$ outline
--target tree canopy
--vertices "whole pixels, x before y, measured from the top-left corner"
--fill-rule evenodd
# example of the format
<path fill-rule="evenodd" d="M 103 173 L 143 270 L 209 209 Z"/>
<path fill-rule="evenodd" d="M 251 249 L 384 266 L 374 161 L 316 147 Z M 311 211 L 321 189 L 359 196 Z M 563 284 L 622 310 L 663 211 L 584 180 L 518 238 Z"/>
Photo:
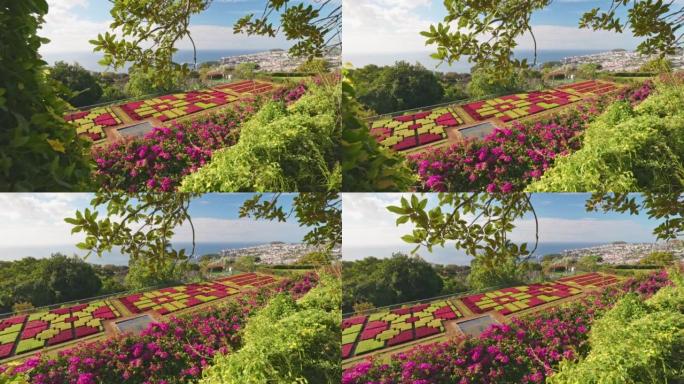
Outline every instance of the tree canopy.
<path fill-rule="evenodd" d="M 429 30 L 420 33 L 426 38 L 426 45 L 436 44 L 437 50 L 431 57 L 451 64 L 465 56 L 471 62 L 498 74 L 501 78 L 505 78 L 516 69 L 527 68 L 531 65 L 526 59 L 521 60 L 514 57 L 514 50 L 518 45 L 518 38 L 528 34 L 532 37 L 534 48 L 534 58 L 532 65 L 536 65 L 537 53 L 537 42 L 531 22 L 532 15 L 551 5 L 552 0 L 520 0 L 498 1 L 464 0 L 444 0 L 446 15 L 441 23 L 430 26 Z M 586 11 L 579 20 L 578 24 L 580 28 L 611 31 L 619 33 L 630 31 L 635 37 L 644 39 L 638 46 L 638 52 L 645 54 L 674 54 L 677 48 L 682 46 L 682 33 L 680 28 L 684 23 L 684 7 L 674 1 L 652 0 L 618 0 L 610 2 L 608 9 L 594 8 Z M 620 15 L 626 10 L 626 19 Z"/>
<path fill-rule="evenodd" d="M 50 77 L 58 81 L 66 86 L 71 91 L 69 95 L 62 95 L 62 97 L 75 107 L 81 107 L 96 104 L 100 99 L 103 93 L 103 89 L 99 84 L 96 77 L 77 63 L 73 64 L 69 64 L 59 60 L 50 70 Z"/>

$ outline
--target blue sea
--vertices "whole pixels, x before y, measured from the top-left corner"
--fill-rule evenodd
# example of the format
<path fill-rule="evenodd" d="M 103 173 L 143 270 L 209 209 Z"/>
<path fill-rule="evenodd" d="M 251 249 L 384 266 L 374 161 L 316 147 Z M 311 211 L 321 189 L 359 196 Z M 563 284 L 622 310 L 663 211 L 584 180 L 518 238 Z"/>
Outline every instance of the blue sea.
<path fill-rule="evenodd" d="M 429 69 L 444 72 L 459 72 L 464 73 L 469 72 L 472 65 L 465 60 L 461 60 L 451 65 L 443 63 L 439 66 L 439 61 L 429 57 L 432 52 L 403 52 L 395 54 L 348 54 L 343 52 L 342 63 L 350 63 L 356 68 L 371 64 L 382 66 L 385 65 L 392 65 L 397 61 L 406 61 L 412 64 L 418 62 Z M 539 50 L 537 53 L 537 64 L 553 61 L 559 61 L 565 57 L 594 54 L 607 51 L 605 50 Z M 519 59 L 527 59 L 531 64 L 534 58 L 534 52 L 531 50 L 520 50 L 515 52 L 515 57 Z"/>
<path fill-rule="evenodd" d="M 447 244 L 444 248 L 439 247 L 435 247 L 430 254 L 425 248 L 421 248 L 417 252 L 421 257 L 431 263 L 444 264 L 469 265 L 473 258 Z M 356 260 L 371 256 L 381 258 L 390 257 L 393 252 L 401 252 L 409 254 L 414 246 L 408 244 L 385 247 L 365 247 L 361 248 L 351 247 L 345 247 L 343 243 L 342 252 L 342 256 L 343 260 Z M 545 243 L 540 243 L 532 258 L 540 258 L 544 255 L 548 254 L 559 253 L 565 250 L 591 247 L 607 243 L 597 243 L 585 242 L 567 243 L 547 242 Z M 528 247 L 534 246 L 532 243 L 528 243 Z"/>
<path fill-rule="evenodd" d="M 63 244 L 61 245 L 14 247 L 4 247 L 0 248 L 0 261 L 6 261 L 17 260 L 26 257 L 44 258 L 49 256 L 53 253 L 60 253 L 68 255 L 77 255 L 81 257 L 86 256 L 87 252 L 79 249 L 71 244 Z M 266 243 L 240 242 L 220 242 L 214 243 L 196 243 L 195 254 L 198 257 L 205 254 L 216 253 L 224 249 L 231 249 L 249 247 L 264 244 Z M 89 256 L 86 261 L 90 263 L 103 265 L 105 264 L 124 265 L 128 265 L 129 257 L 121 254 L 120 250 L 116 250 L 101 257 L 94 255 Z M 191 253 L 192 244 L 188 242 L 179 242 L 173 244 L 175 249 L 186 249 L 187 254 Z"/>
<path fill-rule="evenodd" d="M 113 71 L 112 69 L 102 66 L 97 62 L 102 59 L 103 54 L 99 52 L 62 52 L 58 53 L 44 53 L 42 58 L 52 66 L 56 61 L 64 61 L 70 63 L 76 62 L 88 70 L 100 72 L 107 71 Z M 235 56 L 262 52 L 265 50 L 235 49 L 228 50 L 197 50 L 197 63 L 212 61 L 216 61 L 224 57 Z M 179 50 L 174 56 L 174 60 L 179 63 L 193 63 L 193 50 Z M 128 67 L 116 71 L 119 72 L 126 72 Z"/>

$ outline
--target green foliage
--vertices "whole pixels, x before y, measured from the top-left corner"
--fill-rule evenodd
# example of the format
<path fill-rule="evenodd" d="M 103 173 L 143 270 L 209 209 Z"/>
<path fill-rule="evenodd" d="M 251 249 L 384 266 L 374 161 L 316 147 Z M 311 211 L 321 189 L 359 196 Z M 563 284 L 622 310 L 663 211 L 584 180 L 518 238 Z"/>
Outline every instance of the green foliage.
<path fill-rule="evenodd" d="M 592 63 L 581 64 L 577 69 L 577 74 L 579 78 L 588 79 L 595 79 L 597 78 L 600 67 L 598 64 Z"/>
<path fill-rule="evenodd" d="M 471 263 L 471 271 L 467 278 L 468 285 L 470 288 L 478 290 L 490 287 L 505 286 L 512 286 L 524 283 L 524 278 L 522 268 L 517 264 L 515 259 L 511 258 L 504 259 L 496 264 L 492 264 L 492 259 L 487 257 L 476 257 Z"/>
<path fill-rule="evenodd" d="M 604 384 L 665 383 L 677 378 L 681 379 L 684 374 L 684 362 L 681 358 L 684 354 L 684 314 L 681 310 L 684 306 L 684 287 L 678 285 L 664 287 L 650 299 L 643 303 L 634 292 L 625 296 L 601 318 L 595 321 L 591 330 L 589 340 L 591 349 L 587 357 L 577 362 L 567 360 L 561 363 L 559 371 L 547 381 L 553 384 L 586 384 L 599 383 Z"/>
<path fill-rule="evenodd" d="M 339 324 L 341 320 L 340 306 L 341 286 L 339 279 L 329 276 L 322 276 L 320 284 L 297 302 L 290 297 L 282 294 L 276 296 L 262 309 L 248 321 L 244 331 L 244 345 L 239 351 L 224 355 L 217 355 L 214 359 L 213 365 L 204 371 L 202 383 L 304 383 L 338 383 L 341 375 L 341 363 L 339 342 L 341 335 Z"/>
<path fill-rule="evenodd" d="M 251 63 L 241 63 L 236 66 L 234 70 L 235 76 L 239 79 L 252 79 L 255 77 L 255 73 L 258 67 L 256 63 Z"/>
<path fill-rule="evenodd" d="M 168 286 L 181 283 L 184 273 L 187 268 L 186 263 L 178 263 L 172 260 L 166 260 L 163 264 L 153 269 L 148 265 L 143 262 L 130 260 L 129 265 L 129 271 L 125 278 L 125 288 L 133 290 L 161 286 Z"/>
<path fill-rule="evenodd" d="M 0 312 L 10 312 L 16 303 L 29 303 L 35 307 L 86 298 L 98 295 L 101 291 L 102 284 L 93 267 L 77 257 L 69 257 L 59 254 L 53 254 L 50 258 L 38 259 L 28 257 L 14 262 L 0 262 Z"/>
<path fill-rule="evenodd" d="M 96 52 L 103 52 L 104 56 L 100 64 L 117 68 L 123 68 L 126 63 L 133 63 L 131 68 L 135 71 L 140 70 L 144 73 L 148 73 L 152 69 L 158 84 L 164 85 L 180 74 L 186 76 L 189 72 L 187 65 L 180 65 L 174 62 L 172 56 L 177 50 L 174 46 L 177 41 L 187 37 L 194 44 L 189 29 L 190 17 L 207 9 L 211 0 L 189 0 L 185 1 L 167 0 L 142 0 L 138 1 L 114 0 L 110 12 L 113 20 L 109 27 L 114 33 L 107 32 L 98 35 L 96 39 L 90 41 Z"/>
<path fill-rule="evenodd" d="M 595 271 L 598 269 L 598 265 L 602 260 L 601 256 L 593 255 L 586 255 L 579 259 L 577 265 L 584 270 L 589 271 Z"/>
<path fill-rule="evenodd" d="M 472 77 L 467 86 L 467 91 L 470 97 L 475 98 L 483 98 L 487 96 L 509 94 L 519 92 L 524 90 L 524 82 L 522 79 L 522 74 L 517 72 L 505 78 L 501 78 L 493 72 L 480 68 L 478 68 L 473 72 Z"/>
<path fill-rule="evenodd" d="M 529 191 L 605 191 L 624 192 L 645 191 L 664 192 L 681 189 L 684 185 L 684 113 L 681 107 L 684 103 L 684 85 L 671 86 L 659 85 L 657 93 L 652 95 L 640 105 L 633 109 L 625 102 L 619 102 L 610 106 L 606 112 L 589 125 L 584 135 L 584 143 L 582 148 L 568 156 L 557 159 L 552 168 L 546 171 L 540 180 L 528 186 Z"/>
<path fill-rule="evenodd" d="M 88 143 L 77 136 L 76 130 L 62 119 L 62 115 L 68 108 L 67 104 L 57 96 L 52 80 L 48 79 L 46 73 L 46 63 L 39 58 L 38 49 L 49 40 L 37 36 L 37 30 L 43 22 L 48 9 L 47 0 L 5 1 L 0 9 L 0 28 L 3 32 L 3 37 L 0 41 L 0 52 L 5 52 L 0 60 L 0 164 L 0 191 L 70 191 L 86 189 L 89 182 L 90 166 L 87 155 Z"/>
<path fill-rule="evenodd" d="M 536 41 L 530 21 L 533 13 L 542 10 L 551 4 L 552 0 L 522 0 L 498 1 L 464 0 L 444 0 L 447 13 L 442 23 L 431 25 L 428 31 L 420 32 L 426 39 L 426 45 L 437 44 L 437 51 L 431 57 L 453 64 L 464 56 L 468 57 L 468 61 L 496 73 L 501 78 L 506 78 L 517 69 L 529 67 L 527 61 L 515 59 L 513 54 L 519 39 L 529 32 L 532 36 L 535 47 L 535 65 L 536 63 Z M 644 54 L 673 54 L 682 43 L 681 27 L 684 22 L 681 17 L 684 8 L 667 1 L 655 0 L 622 0 L 610 2 L 610 8 L 604 12 L 599 8 L 594 8 L 584 13 L 579 22 L 580 28 L 590 28 L 594 30 L 606 30 L 621 33 L 628 28 L 634 36 L 645 39 L 638 45 L 638 51 Z M 627 14 L 626 22 L 620 19 L 622 12 Z M 620 8 L 628 8 L 625 13 Z"/>
<path fill-rule="evenodd" d="M 325 73 L 329 71 L 329 66 L 328 62 L 324 59 L 318 58 L 313 58 L 307 60 L 297 67 L 297 72 L 310 73 L 314 73 L 318 74 Z"/>
<path fill-rule="evenodd" d="M 243 125 L 239 142 L 233 146 L 216 152 L 209 163 L 196 172 L 187 176 L 183 180 L 180 190 L 197 192 L 220 191 L 316 191 L 320 192 L 338 190 L 341 183 L 341 176 L 336 146 L 339 139 L 339 103 L 340 91 L 338 86 L 312 86 L 309 92 L 298 101 L 287 107 L 281 103 L 271 102 L 267 104 L 255 115 Z"/>
<path fill-rule="evenodd" d="M 176 74 L 166 77 L 160 78 L 157 72 L 152 69 L 131 69 L 128 81 L 124 87 L 124 93 L 131 96 L 137 98 L 149 95 L 171 92 L 182 88 L 184 81 L 183 76 Z"/>
<path fill-rule="evenodd" d="M 8 375 L 4 373 L 0 373 L 0 384 L 29 384 L 29 380 L 27 376 L 23 374 L 16 374 Z"/>
<path fill-rule="evenodd" d="M 390 258 L 382 259 L 371 257 L 356 261 L 343 263 L 343 290 L 344 294 L 342 308 L 344 312 L 351 312 L 357 302 L 366 302 L 378 307 L 437 296 L 442 292 L 443 286 L 442 279 L 431 265 L 422 259 L 397 253 Z"/>
<path fill-rule="evenodd" d="M 62 61 L 58 61 L 50 70 L 50 77 L 66 86 L 70 90 L 69 95 L 60 95 L 66 100 L 75 107 L 81 107 L 96 104 L 101 98 L 103 91 L 96 78 L 92 74 L 77 63 L 72 65 Z"/>
<path fill-rule="evenodd" d="M 240 257 L 236 259 L 234 264 L 236 269 L 247 272 L 251 272 L 255 271 L 258 260 L 256 256 L 245 255 Z"/>
<path fill-rule="evenodd" d="M 382 114 L 439 103 L 443 100 L 444 91 L 440 82 L 435 74 L 418 63 L 414 65 L 404 61 L 400 61 L 391 66 L 379 67 L 375 65 L 369 65 L 359 69 L 349 71 L 349 76 L 355 85 L 357 99 L 363 104 L 377 113 Z"/>
<path fill-rule="evenodd" d="M 120 248 L 121 253 L 129 256 L 132 265 L 148 267 L 151 274 L 160 273 L 173 262 L 182 262 L 188 259 L 183 248 L 179 251 L 172 248 L 171 243 L 175 227 L 187 221 L 193 226 L 188 211 L 191 195 L 178 193 L 174 194 L 164 194 L 141 193 L 134 195 L 120 193 L 100 192 L 92 199 L 90 204 L 93 209 L 87 208 L 82 212 L 77 210 L 74 218 L 64 218 L 67 223 L 73 225 L 72 233 L 84 232 L 86 236 L 84 241 L 77 244 L 78 248 L 89 251 L 88 256 L 93 253 L 100 256 L 116 247 Z M 104 209 L 106 217 L 98 220 L 99 209 Z M 194 253 L 194 229 L 193 232 L 193 246 L 191 257 Z M 116 216 L 119 220 L 112 220 Z"/>
<path fill-rule="evenodd" d="M 257 17 L 253 14 L 248 14 L 237 21 L 234 25 L 233 33 L 245 33 L 249 35 L 257 35 L 274 37 L 281 31 L 289 41 L 296 41 L 288 51 L 295 56 L 318 57 L 322 56 L 328 51 L 334 48 L 341 48 L 342 6 L 340 1 L 326 1 L 316 5 L 292 0 L 267 0 L 261 15 Z M 279 14 L 280 18 L 280 27 L 274 27 L 273 19 Z"/>
<path fill-rule="evenodd" d="M 272 195 L 271 199 L 263 199 L 263 194 L 255 194 L 252 198 L 245 201 L 240 209 L 240 217 L 252 217 L 258 219 L 285 221 L 294 214 L 300 226 L 309 227 L 309 232 L 302 238 L 307 244 L 326 247 L 327 251 L 336 245 L 341 244 L 342 238 L 341 205 L 341 201 L 338 193 L 330 191 L 325 193 L 301 193 L 296 195 L 293 200 L 293 210 L 286 214 L 282 206 L 278 205 L 278 201 L 281 195 L 280 193 Z"/>
<path fill-rule="evenodd" d="M 672 71 L 672 63 L 669 59 L 662 57 L 657 57 L 650 60 L 644 64 L 640 67 L 639 71 L 643 72 L 660 73 L 668 73 Z"/>
<path fill-rule="evenodd" d="M 347 76 L 348 72 L 345 68 L 342 86 L 342 135 L 341 139 L 343 184 L 342 191 L 357 192 L 371 191 L 375 192 L 396 191 L 406 191 L 413 183 L 415 178 L 400 155 L 392 153 L 387 149 L 381 147 L 371 135 L 365 122 L 361 120 L 362 108 L 355 96 L 355 90 L 351 78 Z"/>
<path fill-rule="evenodd" d="M 657 251 L 651 253 L 639 261 L 640 264 L 651 265 L 660 265 L 665 266 L 673 264 L 677 260 L 672 252 L 661 251 Z"/>

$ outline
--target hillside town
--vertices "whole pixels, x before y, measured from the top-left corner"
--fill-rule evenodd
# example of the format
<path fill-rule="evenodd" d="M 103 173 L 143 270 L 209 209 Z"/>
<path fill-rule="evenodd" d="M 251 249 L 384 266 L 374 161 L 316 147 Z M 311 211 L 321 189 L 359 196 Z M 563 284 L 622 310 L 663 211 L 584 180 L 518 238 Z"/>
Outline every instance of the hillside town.
<path fill-rule="evenodd" d="M 602 70 L 613 72 L 618 72 L 639 71 L 641 66 L 653 58 L 652 56 L 641 55 L 640 53 L 619 49 L 610 51 L 587 55 L 566 57 L 561 60 L 562 64 L 566 65 L 577 66 L 590 63 L 600 65 Z M 684 68 L 684 49 L 677 54 L 666 56 L 671 61 L 673 69 L 679 69 Z"/>
<path fill-rule="evenodd" d="M 250 247 L 220 250 L 219 255 L 219 260 L 227 262 L 233 262 L 239 258 L 245 256 L 253 256 L 258 258 L 261 264 L 277 265 L 292 264 L 296 262 L 303 256 L 309 253 L 320 250 L 317 247 L 301 243 L 270 242 L 272 243 Z"/>
<path fill-rule="evenodd" d="M 260 71 L 267 72 L 289 72 L 296 71 L 299 66 L 307 60 L 304 58 L 292 57 L 286 50 L 280 49 L 273 49 L 268 51 L 251 54 L 233 56 L 221 58 L 220 65 L 226 69 L 234 69 L 238 64 L 251 63 L 257 64 Z M 339 50 L 331 50 L 322 58 L 327 61 L 330 68 L 341 68 L 341 56 Z"/>
<path fill-rule="evenodd" d="M 636 264 L 644 257 L 653 252 L 671 252 L 677 258 L 684 259 L 684 245 L 682 241 L 675 241 L 651 243 L 638 243 L 616 242 L 608 244 L 584 248 L 565 250 L 560 253 L 561 257 L 566 257 L 578 259 L 584 256 L 595 255 L 600 256 L 605 264 Z"/>

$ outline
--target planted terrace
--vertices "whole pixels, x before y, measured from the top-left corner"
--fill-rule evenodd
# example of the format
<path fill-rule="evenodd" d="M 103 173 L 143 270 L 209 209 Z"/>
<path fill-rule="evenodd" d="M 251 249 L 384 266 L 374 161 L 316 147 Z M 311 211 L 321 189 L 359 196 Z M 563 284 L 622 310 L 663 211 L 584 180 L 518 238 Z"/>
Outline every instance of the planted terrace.
<path fill-rule="evenodd" d="M 370 129 L 377 142 L 383 146 L 398 152 L 407 151 L 411 152 L 446 143 L 450 137 L 446 129 L 460 130 L 485 121 L 490 121 L 495 126 L 502 127 L 509 123 L 548 111 L 574 104 L 581 100 L 617 91 L 621 88 L 617 84 L 601 80 L 590 80 L 561 86 L 554 89 L 521 93 L 456 105 L 443 106 L 431 109 L 423 109 L 393 116 L 384 116 L 370 122 Z M 453 134 L 458 137 L 463 135 Z"/>
<path fill-rule="evenodd" d="M 449 332 L 447 323 L 453 321 L 457 322 L 466 321 L 488 315 L 499 321 L 505 321 L 522 312 L 537 312 L 544 304 L 558 303 L 579 298 L 586 292 L 622 281 L 618 276 L 595 272 L 562 278 L 556 281 L 504 288 L 481 293 L 446 299 L 442 299 L 391 309 L 385 309 L 369 313 L 354 315 L 343 319 L 341 326 L 342 330 L 342 358 L 347 361 L 357 357 L 385 351 L 404 344 L 416 344 L 425 338 L 425 342 L 433 342 L 437 339 L 447 337 Z M 454 327 L 457 336 L 459 327 Z"/>

